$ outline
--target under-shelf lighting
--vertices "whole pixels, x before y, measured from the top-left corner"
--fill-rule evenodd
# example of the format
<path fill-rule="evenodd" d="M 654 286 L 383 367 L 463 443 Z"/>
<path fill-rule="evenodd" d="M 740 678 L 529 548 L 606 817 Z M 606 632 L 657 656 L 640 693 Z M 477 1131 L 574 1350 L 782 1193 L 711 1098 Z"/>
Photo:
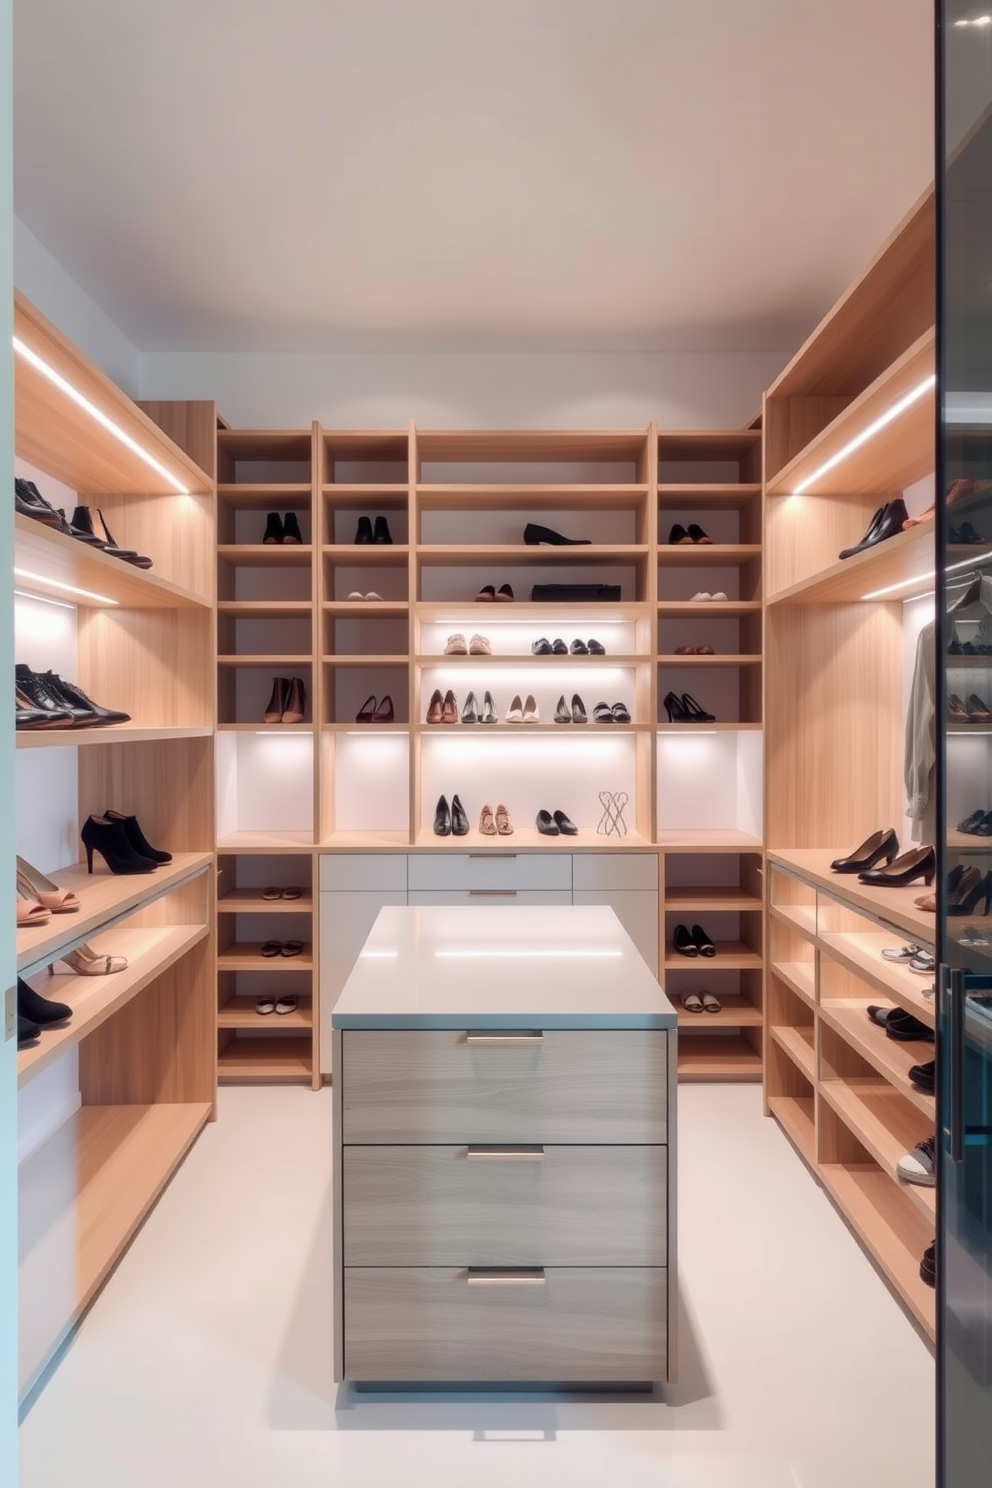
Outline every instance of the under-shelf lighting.
<path fill-rule="evenodd" d="M 438 959 L 464 959 L 479 960 L 502 959 L 554 959 L 621 959 L 624 951 L 617 949 L 587 949 L 571 947 L 550 948 L 528 949 L 492 949 L 474 948 L 443 950 L 436 950 L 433 955 Z"/>
<path fill-rule="evenodd" d="M 116 423 L 86 397 L 16 335 L 12 339 L 13 349 L 52 384 L 167 482 L 179 494 L 189 496 L 191 492 L 172 473 Z"/>
<path fill-rule="evenodd" d="M 866 601 L 884 597 L 912 587 L 920 583 L 932 582 L 932 574 L 920 574 L 906 580 L 860 595 L 861 600 Z M 921 595 L 906 596 L 908 598 L 925 597 Z"/>
<path fill-rule="evenodd" d="M 799 496 L 876 435 L 931 390 L 935 386 L 936 374 L 930 374 L 834 454 L 794 488 L 791 494 Z"/>
<path fill-rule="evenodd" d="M 16 577 L 46 585 L 64 592 L 74 594 L 108 606 L 116 606 L 120 602 L 110 597 L 50 578 L 46 575 L 35 573 L 15 566 L 13 572 Z"/>
<path fill-rule="evenodd" d="M 37 602 L 74 611 L 76 606 L 66 601 L 59 600 L 32 592 L 15 588 L 13 592 L 16 597 L 24 598 L 33 602 Z"/>
<path fill-rule="evenodd" d="M 292 737 L 296 736 L 303 737 L 310 737 L 312 732 L 310 729 L 295 729 L 270 727 L 266 729 L 259 729 L 254 731 L 257 737 Z"/>

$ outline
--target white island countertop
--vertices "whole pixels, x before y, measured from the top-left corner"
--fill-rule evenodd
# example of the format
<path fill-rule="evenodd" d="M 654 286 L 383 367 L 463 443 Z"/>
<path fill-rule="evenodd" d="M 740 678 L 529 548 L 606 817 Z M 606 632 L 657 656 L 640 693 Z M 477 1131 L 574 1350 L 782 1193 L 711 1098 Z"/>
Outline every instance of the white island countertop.
<path fill-rule="evenodd" d="M 382 908 L 336 1005 L 331 1024 L 337 1029 L 551 1028 L 675 1029 L 678 1015 L 611 908 L 603 906 L 455 906 Z"/>

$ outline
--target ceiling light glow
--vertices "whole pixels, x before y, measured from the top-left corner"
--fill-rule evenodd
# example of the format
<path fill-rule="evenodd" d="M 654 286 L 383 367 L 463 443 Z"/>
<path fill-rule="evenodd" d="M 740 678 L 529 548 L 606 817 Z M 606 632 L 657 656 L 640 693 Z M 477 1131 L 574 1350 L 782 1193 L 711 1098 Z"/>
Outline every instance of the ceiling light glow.
<path fill-rule="evenodd" d="M 163 465 L 102 411 L 15 335 L 12 340 L 14 350 L 66 396 L 166 481 L 176 493 L 187 496 L 191 494 L 187 486 L 183 484 Z"/>

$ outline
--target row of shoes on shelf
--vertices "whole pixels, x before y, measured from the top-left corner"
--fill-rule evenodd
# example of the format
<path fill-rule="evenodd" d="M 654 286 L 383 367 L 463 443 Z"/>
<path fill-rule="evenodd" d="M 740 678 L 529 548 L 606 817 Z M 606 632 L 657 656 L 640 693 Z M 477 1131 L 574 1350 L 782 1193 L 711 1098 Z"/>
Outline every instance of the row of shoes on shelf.
<path fill-rule="evenodd" d="M 984 808 L 977 808 L 957 824 L 957 830 L 963 834 L 981 837 L 992 837 L 992 811 Z"/>
<path fill-rule="evenodd" d="M 438 799 L 433 820 L 433 833 L 441 837 L 454 836 L 459 837 L 466 836 L 470 830 L 468 817 L 458 794 L 452 795 L 450 807 L 446 796 L 442 794 Z M 508 809 L 500 802 L 494 809 L 488 801 L 481 807 L 478 832 L 484 836 L 510 836 L 514 830 Z M 547 836 L 578 836 L 578 829 L 563 810 L 550 811 L 542 808 L 536 813 L 535 824 L 538 832 Z"/>
<path fill-rule="evenodd" d="M 307 691 L 305 683 L 301 677 L 277 677 L 273 677 L 273 684 L 269 700 L 265 708 L 262 721 L 266 724 L 301 724 L 305 719 L 307 700 Z"/>
<path fill-rule="evenodd" d="M 29 517 L 52 529 L 105 552 L 110 556 L 144 569 L 153 567 L 153 559 L 116 544 L 101 509 L 80 505 L 75 507 L 72 518 L 68 520 L 64 509 L 56 508 L 43 497 L 33 481 L 16 477 L 14 484 L 15 511 L 19 514 Z"/>
<path fill-rule="evenodd" d="M 936 871 L 936 856 L 933 846 L 923 846 L 909 850 L 900 856 L 900 844 L 894 828 L 876 830 L 848 855 L 834 860 L 830 864 L 832 871 L 845 874 L 857 873 L 860 882 L 883 887 L 904 887 L 922 877 L 928 886 L 932 884 Z M 885 859 L 885 867 L 876 866 Z"/>
<path fill-rule="evenodd" d="M 844 560 L 873 547 L 932 518 L 936 509 L 934 503 L 914 518 L 910 516 L 903 499 L 899 496 L 876 510 L 859 542 L 841 551 L 838 558 Z M 984 540 L 971 523 L 967 521 L 950 529 L 950 542 L 965 545 L 982 544 Z M 974 480 L 956 480 L 949 483 L 945 500 L 947 506 L 971 494 L 978 488 Z"/>
<path fill-rule="evenodd" d="M 441 689 L 435 689 L 428 704 L 425 722 L 430 725 L 456 725 L 459 721 L 458 699 L 451 689 L 442 694 Z M 460 714 L 462 724 L 498 724 L 498 713 L 493 694 L 487 689 L 480 704 L 474 691 L 469 692 Z M 540 708 L 532 694 L 522 700 L 520 695 L 513 696 L 505 715 L 506 723 L 540 723 Z M 583 724 L 589 722 L 585 706 L 577 692 L 569 705 L 561 694 L 555 709 L 554 720 L 556 724 Z M 600 700 L 593 708 L 593 722 L 600 724 L 628 724 L 632 721 L 629 710 L 624 702 L 608 703 Z"/>
<path fill-rule="evenodd" d="M 959 723 L 987 723 L 992 721 L 992 711 L 977 693 L 970 694 L 966 701 L 953 692 L 947 699 L 947 716 L 949 721 Z"/>
<path fill-rule="evenodd" d="M 567 646 L 563 639 L 557 637 L 553 642 L 542 636 L 531 644 L 531 653 L 536 656 L 552 655 L 557 656 L 585 656 L 589 655 L 604 656 L 606 652 L 602 644 L 594 638 L 584 641 L 578 638 L 574 639 Z"/>
<path fill-rule="evenodd" d="M 688 958 L 704 957 L 711 958 L 716 957 L 716 946 L 702 926 L 696 922 L 690 928 L 680 922 L 674 928 L 672 941 L 674 952 Z"/>
<path fill-rule="evenodd" d="M 19 663 L 15 665 L 15 728 L 25 731 L 98 727 L 130 722 L 130 715 L 120 710 L 111 709 L 95 702 L 75 683 L 67 682 L 52 670 L 37 674 L 27 664 Z"/>
<path fill-rule="evenodd" d="M 671 527 L 668 538 L 668 545 L 712 545 L 712 540 L 698 524 L 690 523 L 687 527 L 677 523 Z"/>

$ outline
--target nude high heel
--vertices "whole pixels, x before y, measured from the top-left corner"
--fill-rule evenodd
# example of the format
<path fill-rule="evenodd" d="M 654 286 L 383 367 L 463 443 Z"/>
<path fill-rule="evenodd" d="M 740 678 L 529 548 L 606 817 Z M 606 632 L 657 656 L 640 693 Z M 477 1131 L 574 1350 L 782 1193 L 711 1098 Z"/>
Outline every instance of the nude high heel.
<path fill-rule="evenodd" d="M 73 951 L 65 953 L 57 959 L 64 961 L 77 975 L 92 976 L 100 976 L 122 972 L 128 967 L 128 959 L 123 956 L 98 953 L 85 943 Z M 48 970 L 50 976 L 54 976 L 54 963 L 49 963 Z"/>

